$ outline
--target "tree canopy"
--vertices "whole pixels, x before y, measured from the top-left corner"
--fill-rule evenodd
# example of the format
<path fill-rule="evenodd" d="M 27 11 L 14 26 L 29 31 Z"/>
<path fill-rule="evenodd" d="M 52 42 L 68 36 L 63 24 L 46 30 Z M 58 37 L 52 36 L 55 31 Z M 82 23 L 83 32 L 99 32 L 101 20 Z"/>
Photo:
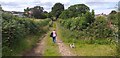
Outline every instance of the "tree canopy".
<path fill-rule="evenodd" d="M 61 3 L 57 3 L 52 7 L 52 11 L 51 11 L 53 16 L 57 17 L 55 18 L 57 19 L 62 12 L 63 10 L 64 12 L 64 5 Z"/>
<path fill-rule="evenodd" d="M 84 14 L 88 11 L 90 10 L 89 7 L 84 4 L 75 4 L 77 5 L 73 5 L 68 8 L 69 10 L 74 12 L 75 14 L 79 14 L 84 13 Z"/>
<path fill-rule="evenodd" d="M 49 13 L 47 11 L 43 11 L 44 9 L 44 8 L 40 6 L 36 6 L 32 8 L 26 7 L 28 8 L 24 9 L 25 16 L 29 17 L 33 17 L 38 19 L 42 19 L 47 17 L 46 13 Z"/>
<path fill-rule="evenodd" d="M 68 8 L 67 10 L 63 11 L 61 15 L 60 14 L 60 18 L 65 19 L 63 18 L 68 18 L 82 16 L 80 15 L 87 13 L 85 12 L 90 11 L 89 7 L 84 4 L 76 4 L 74 5 L 73 5 L 69 7 Z"/>
<path fill-rule="evenodd" d="M 110 14 L 115 14 L 118 13 L 114 10 L 112 10 Z"/>

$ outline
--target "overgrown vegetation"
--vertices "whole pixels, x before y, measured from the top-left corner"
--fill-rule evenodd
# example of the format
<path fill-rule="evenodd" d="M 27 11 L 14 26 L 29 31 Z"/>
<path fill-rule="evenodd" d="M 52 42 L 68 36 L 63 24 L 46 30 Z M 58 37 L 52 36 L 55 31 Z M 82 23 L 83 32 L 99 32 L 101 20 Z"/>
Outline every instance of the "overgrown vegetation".
<path fill-rule="evenodd" d="M 3 20 L 2 21 L 2 42 L 3 46 L 2 44 L 3 49 L 2 47 L 3 56 L 17 55 L 15 54 L 19 53 L 18 54 L 23 50 L 18 49 L 18 47 L 23 47 L 27 46 L 24 44 L 28 42 L 24 41 L 28 38 L 25 38 L 30 35 L 35 36 L 33 35 L 37 36 L 37 37 L 29 39 L 31 40 L 32 39 L 36 39 L 34 40 L 38 39 L 38 36 L 36 35 L 40 35 L 39 36 L 47 32 L 48 28 L 44 27 L 47 26 L 50 20 L 46 19 L 47 20 L 39 20 L 33 19 L 35 20 L 27 18 L 22 18 L 16 17 L 8 13 L 3 13 L 2 16 Z M 20 52 L 15 52 L 18 51 Z M 16 50 L 17 49 L 19 50 Z"/>
<path fill-rule="evenodd" d="M 83 14 L 83 16 L 78 17 L 70 19 L 62 20 L 60 20 L 61 26 L 63 26 L 63 27 L 68 29 L 72 31 L 74 33 L 70 35 L 77 39 L 82 39 L 80 38 L 87 40 L 91 40 L 89 41 L 99 39 L 104 39 L 109 41 L 113 41 L 111 40 L 115 41 L 116 39 L 115 38 L 115 34 L 113 33 L 115 33 L 113 29 L 111 29 L 109 22 L 105 16 L 100 16 L 96 17 L 96 18 L 95 20 L 94 15 L 92 15 L 92 14 L 88 12 L 89 13 Z M 115 18 L 114 20 L 116 20 Z M 112 22 L 114 22 L 113 20 Z"/>
<path fill-rule="evenodd" d="M 47 32 L 49 28 L 47 27 L 46 27 L 50 22 L 50 20 L 44 18 L 49 18 L 52 20 L 50 25 L 48 26 L 53 26 L 53 28 L 56 28 L 56 24 L 52 25 L 54 21 L 60 18 L 59 22 L 57 23 L 60 29 L 59 32 L 60 37 L 62 38 L 64 42 L 68 44 L 73 43 L 75 43 L 77 48 L 73 49 L 72 50 L 76 52 L 78 55 L 80 54 L 84 56 L 86 55 L 91 56 L 97 55 L 99 56 L 104 55 L 102 56 L 112 55 L 120 55 L 120 46 L 118 41 L 120 41 L 118 34 L 120 34 L 118 27 L 120 27 L 120 26 L 118 23 L 120 22 L 119 17 L 120 19 L 120 12 L 113 11 L 108 15 L 103 15 L 95 16 L 94 10 L 93 9 L 91 13 L 90 10 L 90 9 L 87 5 L 83 4 L 78 4 L 72 5 L 66 9 L 64 11 L 64 5 L 61 3 L 54 3 L 56 4 L 52 7 L 52 11 L 48 13 L 47 11 L 43 11 L 44 9 L 44 8 L 40 6 L 36 6 L 32 8 L 26 7 L 28 8 L 24 9 L 24 15 L 30 18 L 22 18 L 16 17 L 8 13 L 3 13 L 2 16 L 3 20 L 2 21 L 2 43 L 3 43 L 2 47 L 3 56 L 16 55 L 20 53 L 23 50 L 29 47 L 29 48 L 31 47 L 27 45 L 34 45 L 34 44 L 38 39 L 39 35 L 42 35 Z M 49 39 L 47 45 L 51 45 L 53 46 L 48 46 L 48 47 L 45 51 L 45 56 L 53 55 L 60 55 L 56 53 L 57 49 L 53 50 L 51 50 L 57 46 L 55 45 L 54 45 L 50 42 L 50 38 L 47 39 Z M 118 53 L 116 54 L 116 45 L 117 47 L 117 51 Z M 43 20 L 35 20 L 37 19 L 45 19 Z M 35 19 L 29 19 L 31 18 L 37 18 Z M 23 48 L 18 48 L 18 47 L 22 47 Z M 94 52 L 93 54 L 90 52 Z M 94 51 L 92 50 L 93 48 L 94 50 Z M 88 53 L 86 52 L 89 51 Z M 29 44 L 26 44 L 27 43 Z M 119 44 L 116 44 L 117 43 Z M 102 50 L 99 50 L 100 49 Z M 100 52 L 101 51 L 103 52 Z M 104 52 L 106 53 L 103 53 Z"/>
<path fill-rule="evenodd" d="M 120 12 L 118 12 L 116 16 L 117 18 L 115 19 L 118 19 L 118 27 L 117 25 L 118 29 L 118 32 L 117 35 L 118 33 L 117 37 L 118 39 L 117 50 L 118 55 L 120 56 L 120 44 L 119 46 L 120 42 Z"/>
<path fill-rule="evenodd" d="M 67 43 L 74 43 L 79 44 L 77 43 L 85 44 L 89 44 L 87 45 L 91 44 L 104 45 L 111 45 L 113 46 L 109 46 L 114 50 L 111 51 L 114 51 L 109 53 L 114 53 L 110 55 L 117 55 L 116 53 L 116 49 L 115 49 L 117 45 L 115 44 L 119 41 L 117 39 L 118 35 L 117 37 L 118 33 L 118 29 L 117 24 L 118 24 L 117 13 L 111 14 L 110 14 L 107 16 L 101 15 L 94 17 L 95 16 L 94 14 L 94 10 L 91 12 L 87 12 L 83 14 L 80 16 L 75 17 L 71 18 L 67 17 L 63 17 L 66 19 L 62 19 L 60 21 L 59 19 L 60 25 L 63 31 L 61 31 L 61 37 L 65 39 L 62 39 Z M 65 15 L 67 15 L 66 13 Z"/>
<path fill-rule="evenodd" d="M 62 20 L 60 21 L 61 25 L 70 30 L 79 30 L 79 31 L 84 29 L 88 27 L 87 26 L 91 24 L 93 21 L 94 23 L 95 18 L 94 20 L 94 15 L 91 14 L 93 13 L 87 12 L 86 14 L 82 14 L 82 16 L 68 19 L 64 20 Z"/>

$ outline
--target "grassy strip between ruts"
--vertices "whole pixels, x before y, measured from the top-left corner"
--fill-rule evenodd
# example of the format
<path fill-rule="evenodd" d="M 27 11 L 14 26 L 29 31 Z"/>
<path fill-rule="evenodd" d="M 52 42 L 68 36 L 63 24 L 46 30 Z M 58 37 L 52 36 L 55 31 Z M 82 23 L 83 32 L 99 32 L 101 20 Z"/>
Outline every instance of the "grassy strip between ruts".
<path fill-rule="evenodd" d="M 110 45 L 106 45 L 102 44 L 104 45 L 96 44 L 89 44 L 83 43 L 82 44 L 83 40 L 75 40 L 74 41 L 76 41 L 75 44 L 75 48 L 70 49 L 72 52 L 79 56 L 115 56 L 116 54 L 116 49 L 115 45 L 111 44 Z M 57 23 L 59 36 L 61 37 L 63 42 L 68 46 L 69 46 L 69 44 L 73 43 L 73 42 L 73 38 L 68 38 L 64 37 L 67 36 L 67 35 L 63 34 L 66 35 L 64 36 L 62 36 L 63 31 L 64 32 L 68 34 L 71 33 L 69 31 L 65 32 L 67 31 L 63 30 L 59 24 L 60 23 Z"/>
<path fill-rule="evenodd" d="M 50 36 L 50 31 L 47 35 L 47 38 L 44 39 L 46 39 L 45 42 L 46 46 L 45 44 L 45 50 L 43 56 L 60 56 L 62 54 L 59 53 L 59 49 L 57 44 L 52 42 L 52 38 Z M 55 22 L 54 24 L 53 22 L 53 26 L 52 30 L 56 28 Z"/>

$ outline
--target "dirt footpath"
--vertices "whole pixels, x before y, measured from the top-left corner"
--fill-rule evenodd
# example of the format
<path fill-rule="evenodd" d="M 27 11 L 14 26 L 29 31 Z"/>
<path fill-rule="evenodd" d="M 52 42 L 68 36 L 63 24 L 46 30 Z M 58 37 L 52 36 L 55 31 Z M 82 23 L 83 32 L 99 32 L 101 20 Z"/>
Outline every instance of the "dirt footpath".
<path fill-rule="evenodd" d="M 59 36 L 59 34 L 58 34 L 57 39 L 57 43 L 59 48 L 59 52 L 60 52 L 62 56 L 75 56 L 70 50 L 70 48 L 65 45 L 62 41 Z M 57 34 L 58 32 L 58 27 L 56 23 L 56 25 L 57 29 L 56 27 Z"/>
<path fill-rule="evenodd" d="M 48 34 L 44 35 L 42 38 L 44 39 L 40 40 L 39 41 L 36 45 L 36 46 L 31 49 L 31 50 L 26 52 L 26 53 L 23 54 L 23 56 L 42 56 L 42 55 L 44 52 L 45 43 L 45 39 L 47 36 L 46 35 Z"/>

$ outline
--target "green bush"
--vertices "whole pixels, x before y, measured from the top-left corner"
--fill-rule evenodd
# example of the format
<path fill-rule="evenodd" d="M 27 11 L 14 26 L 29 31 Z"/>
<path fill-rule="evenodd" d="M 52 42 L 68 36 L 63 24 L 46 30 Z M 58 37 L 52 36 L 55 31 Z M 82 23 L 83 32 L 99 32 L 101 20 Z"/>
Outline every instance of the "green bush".
<path fill-rule="evenodd" d="M 26 18 L 22 18 L 16 17 L 8 13 L 3 13 L 2 16 L 3 20 L 2 21 L 2 42 L 3 46 L 2 44 L 3 49 L 2 52 L 3 50 L 3 55 L 6 55 L 7 52 L 9 53 L 7 55 L 12 55 L 12 51 L 10 50 L 13 50 L 13 52 L 16 48 L 17 46 L 17 49 L 20 43 L 21 45 L 26 36 L 31 35 L 40 35 L 45 33 L 46 32 L 48 31 L 44 30 L 44 27 L 47 26 L 50 20 L 45 20 L 37 21 Z"/>
<path fill-rule="evenodd" d="M 64 20 L 63 20 L 60 22 L 62 26 L 63 26 L 71 30 L 81 30 L 86 29 L 87 26 L 93 22 L 95 21 L 93 20 L 95 20 L 93 15 L 89 12 L 87 12 L 87 13 L 82 15 L 82 16 L 68 19 Z"/>
<path fill-rule="evenodd" d="M 107 18 L 103 16 L 99 16 L 95 18 L 97 19 L 92 18 L 90 14 L 84 14 L 82 17 L 78 17 L 65 20 L 60 19 L 62 20 L 60 20 L 60 25 L 64 28 L 70 30 L 70 31 L 66 32 L 65 30 L 63 34 L 64 34 L 63 37 L 66 36 L 70 35 L 72 33 L 72 35 L 66 38 L 70 38 L 73 37 L 75 39 L 80 39 L 85 40 L 85 43 L 93 44 L 97 43 L 98 44 L 110 44 L 115 42 L 115 40 L 114 31 L 110 28 L 108 27 L 108 23 L 106 19 Z M 87 20 L 90 18 L 91 20 Z M 91 21 L 92 19 L 94 21 Z M 70 33 L 68 32 L 72 32 Z"/>

